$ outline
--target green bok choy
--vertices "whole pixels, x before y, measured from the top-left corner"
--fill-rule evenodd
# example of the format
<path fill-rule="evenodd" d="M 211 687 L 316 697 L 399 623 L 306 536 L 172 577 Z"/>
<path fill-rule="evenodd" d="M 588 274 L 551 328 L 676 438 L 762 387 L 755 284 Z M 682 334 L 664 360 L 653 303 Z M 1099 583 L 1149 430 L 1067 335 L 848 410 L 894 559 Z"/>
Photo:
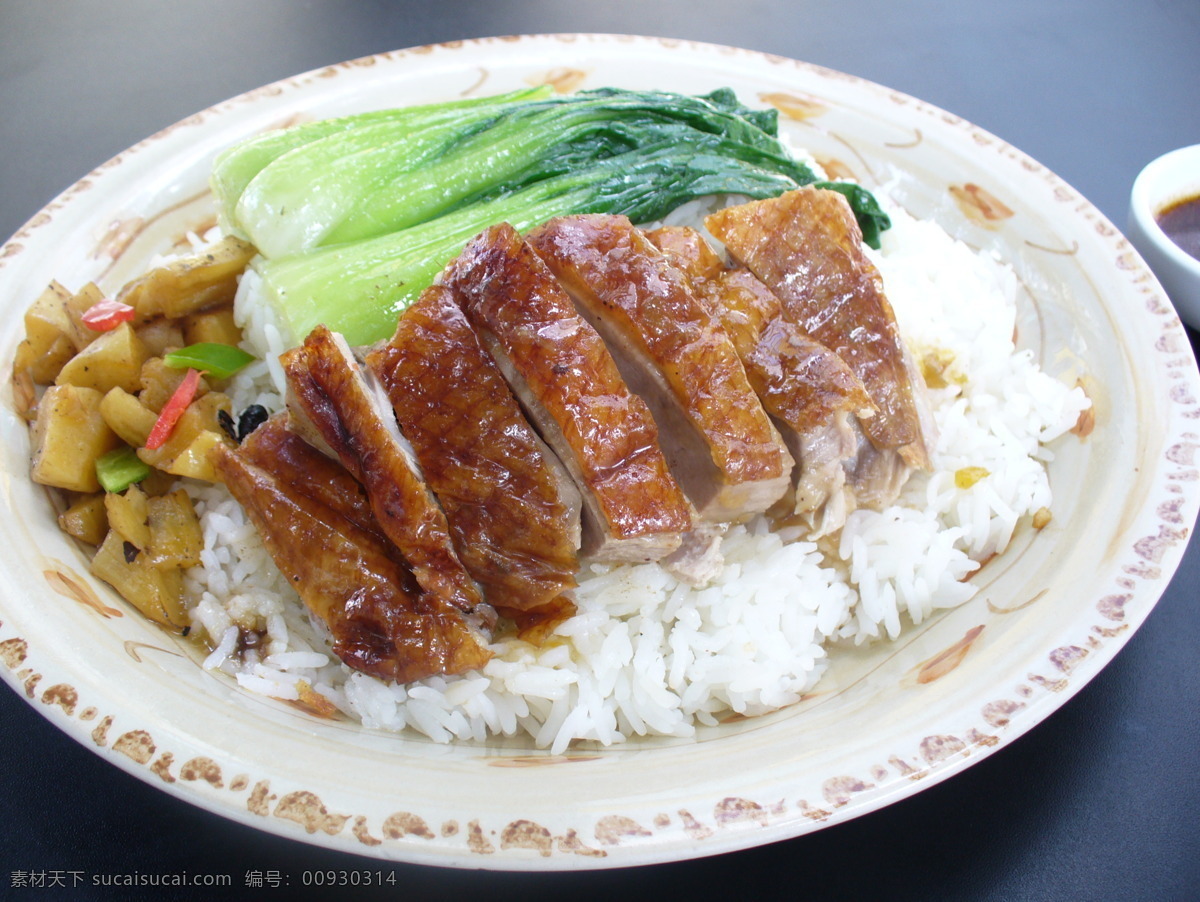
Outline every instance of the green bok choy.
<path fill-rule="evenodd" d="M 701 97 L 654 92 L 605 89 L 560 97 L 525 99 L 463 109 L 460 123 L 435 115 L 419 129 L 377 115 L 357 126 L 340 127 L 296 144 L 267 162 L 237 190 L 237 180 L 227 178 L 218 194 L 225 225 L 255 243 L 262 254 L 255 264 L 267 300 L 273 303 L 292 339 L 299 339 L 320 322 L 343 333 L 352 344 L 365 344 L 391 335 L 396 318 L 473 235 L 502 220 L 523 231 L 559 214 L 620 213 L 639 223 L 656 221 L 687 200 L 719 193 L 767 198 L 818 179 L 806 165 L 793 159 L 777 138 L 775 111 L 748 110 L 726 89 Z M 873 246 L 888 220 L 867 191 L 845 183 L 819 183 L 845 193 Z M 239 152 L 235 147 L 226 157 L 226 172 Z"/>

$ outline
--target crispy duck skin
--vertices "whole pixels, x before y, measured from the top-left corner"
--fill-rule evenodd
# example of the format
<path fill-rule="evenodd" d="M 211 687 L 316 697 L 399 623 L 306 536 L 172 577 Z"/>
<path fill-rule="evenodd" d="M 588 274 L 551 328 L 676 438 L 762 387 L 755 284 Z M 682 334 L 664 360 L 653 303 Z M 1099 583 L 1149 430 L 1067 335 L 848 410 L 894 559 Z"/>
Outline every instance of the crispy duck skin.
<path fill-rule="evenodd" d="M 310 610 L 326 625 L 332 637 L 334 653 L 350 667 L 381 679 L 408 682 L 436 674 L 458 673 L 484 666 L 491 656 L 482 624 L 447 601 L 422 590 L 402 557 L 384 537 L 356 522 L 362 508 L 352 498 L 344 502 L 333 492 L 323 491 L 300 458 L 267 453 L 275 446 L 291 447 L 291 440 L 263 425 L 237 450 L 221 445 L 215 453 L 214 464 L 226 486 L 250 517 L 276 564 Z M 326 458 L 319 470 L 340 483 L 353 479 L 335 462 Z"/>
<path fill-rule="evenodd" d="M 802 328 L 783 317 L 780 300 L 746 268 L 728 269 L 706 283 L 708 298 L 725 311 L 725 322 L 739 347 L 751 382 L 767 410 L 775 417 L 788 448 L 799 463 L 795 471 L 793 512 L 809 524 L 815 537 L 840 529 L 847 515 L 858 507 L 883 509 L 898 496 L 912 470 L 898 448 L 875 448 L 864 433 L 865 423 L 878 412 L 865 387 L 841 357 L 807 336 Z"/>
<path fill-rule="evenodd" d="M 861 424 L 864 431 L 878 449 L 895 449 L 911 467 L 929 469 L 934 433 L 922 382 L 900 337 L 893 311 L 884 293 L 881 278 L 863 250 L 859 227 L 845 198 L 837 192 L 807 186 L 768 200 L 755 201 L 711 213 L 705 220 L 707 229 L 781 299 L 785 316 L 813 338 L 839 355 L 862 381 L 879 412 Z"/>
<path fill-rule="evenodd" d="M 643 561 L 660 559 L 679 546 L 682 535 L 693 527 L 695 513 L 669 471 L 658 440 L 658 431 L 644 402 L 629 391 L 601 337 L 578 313 L 545 265 L 510 225 L 503 224 L 490 228 L 468 244 L 442 275 L 442 283 L 453 292 L 477 334 L 503 373 L 532 423 L 565 465 L 581 491 L 583 507 L 583 554 L 596 560 Z"/>
<path fill-rule="evenodd" d="M 730 337 L 746 369 L 747 376 L 767 411 L 789 426 L 801 431 L 823 425 L 840 410 L 870 417 L 875 408 L 862 383 L 841 358 L 783 317 L 782 301 L 746 268 L 728 268 L 699 232 L 688 227 L 665 227 L 648 232 L 646 236 L 690 277 L 698 295 L 705 299 Z"/>
<path fill-rule="evenodd" d="M 646 237 L 662 252 L 687 273 L 694 283 L 718 277 L 727 270 L 724 260 L 713 248 L 698 229 L 687 226 L 661 226 L 645 232 Z"/>
<path fill-rule="evenodd" d="M 772 415 L 796 464 L 788 507 L 810 526 L 813 536 L 825 535 L 840 528 L 858 503 L 852 487 L 847 484 L 846 464 L 858 452 L 854 416 L 873 416 L 875 409 L 860 381 L 836 354 L 808 337 L 794 324 L 778 316 L 764 320 L 756 337 L 737 339 L 747 374 L 765 409 Z M 759 309 L 753 305 L 769 292 L 746 270 L 733 270 L 711 283 L 713 301 L 744 326 Z"/>
<path fill-rule="evenodd" d="M 343 338 L 320 325 L 298 346 L 281 357 L 288 384 L 289 410 L 294 419 L 307 420 L 355 479 L 365 486 L 377 522 L 410 565 L 417 580 L 424 590 L 446 599 L 461 610 L 486 612 L 487 607 L 454 548 L 445 514 L 428 487 L 398 427 L 393 410 L 374 380 L 359 366 Z"/>
<path fill-rule="evenodd" d="M 687 277 L 624 216 L 593 214 L 554 218 L 531 232 L 527 240 L 555 274 L 585 316 L 605 338 L 629 386 L 647 401 L 658 423 L 664 449 L 673 472 L 705 522 L 725 522 L 767 510 L 787 491 L 794 462 L 755 394 L 728 334 L 693 291 Z"/>
<path fill-rule="evenodd" d="M 580 536 L 580 495 L 569 475 L 528 423 L 497 366 L 480 342 L 448 288 L 436 285 L 428 289 L 400 318 L 393 339 L 370 352 L 364 360 L 387 392 L 405 437 L 411 442 L 426 479 L 444 509 L 461 561 L 494 607 L 517 622 L 523 631 L 571 616 L 575 606 L 562 594 L 576 585 Z"/>
<path fill-rule="evenodd" d="M 857 503 L 852 490 L 847 487 L 845 463 L 858 451 L 850 417 L 871 415 L 875 409 L 860 381 L 836 354 L 804 334 L 803 330 L 783 317 L 781 301 L 746 268 L 728 268 L 700 233 L 689 227 L 663 227 L 647 233 L 647 237 L 688 275 L 698 295 L 705 299 L 732 339 L 751 384 L 767 412 L 774 418 L 785 443 L 797 464 L 793 472 L 793 489 L 786 505 L 789 514 L 798 515 L 817 536 L 838 530 Z"/>
<path fill-rule="evenodd" d="M 289 416 L 285 411 L 272 416 L 243 440 L 238 453 L 249 463 L 264 469 L 286 472 L 290 482 L 297 490 L 335 511 L 358 528 L 375 534 L 382 539 L 386 538 L 373 513 L 364 488 L 343 466 L 320 451 L 288 426 Z"/>

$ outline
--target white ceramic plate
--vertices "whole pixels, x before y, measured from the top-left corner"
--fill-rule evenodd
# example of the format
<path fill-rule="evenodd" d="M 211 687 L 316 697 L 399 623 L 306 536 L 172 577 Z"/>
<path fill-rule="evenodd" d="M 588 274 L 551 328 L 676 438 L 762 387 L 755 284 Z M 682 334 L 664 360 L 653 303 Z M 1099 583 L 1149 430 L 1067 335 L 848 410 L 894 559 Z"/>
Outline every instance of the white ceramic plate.
<path fill-rule="evenodd" d="M 73 288 L 92 278 L 111 290 L 140 271 L 150 257 L 211 218 L 205 178 L 214 153 L 241 137 L 297 119 L 500 91 L 548 79 L 564 89 L 608 85 L 699 92 L 730 85 L 746 103 L 781 107 L 783 132 L 835 170 L 887 190 L 895 202 L 1013 263 L 1026 289 L 1019 336 L 1047 370 L 1082 377 L 1097 411 L 1095 432 L 1058 441 L 1051 471 L 1055 517 L 1044 531 L 1022 530 L 1008 553 L 983 568 L 976 599 L 890 644 L 840 657 L 817 694 L 788 711 L 715 729 L 694 742 L 649 740 L 555 757 L 513 744 L 449 746 L 367 731 L 248 694 L 198 667 L 196 650 L 147 624 L 87 572 L 86 557 L 57 531 L 49 499 L 28 477 L 28 437 L 7 393 L 0 415 L 4 516 L 0 516 L 0 673 L 46 717 L 109 761 L 150 783 L 215 813 L 285 836 L 370 856 L 449 866 L 536 869 L 624 866 L 714 854 L 803 834 L 884 806 L 942 780 L 1008 743 L 1053 712 L 1107 663 L 1148 614 L 1181 558 L 1200 495 L 1196 458 L 1200 387 L 1186 334 L 1156 282 L 1120 233 L 1068 185 L 1002 141 L 939 109 L 874 84 L 799 62 L 737 49 L 635 37 L 575 35 L 488 39 L 402 51 L 330 67 L 251 92 L 189 118 L 108 161 L 41 211 L 0 250 L 0 294 L 7 311 L 0 333 L 6 368 L 22 330 L 20 314 L 52 277 Z"/>

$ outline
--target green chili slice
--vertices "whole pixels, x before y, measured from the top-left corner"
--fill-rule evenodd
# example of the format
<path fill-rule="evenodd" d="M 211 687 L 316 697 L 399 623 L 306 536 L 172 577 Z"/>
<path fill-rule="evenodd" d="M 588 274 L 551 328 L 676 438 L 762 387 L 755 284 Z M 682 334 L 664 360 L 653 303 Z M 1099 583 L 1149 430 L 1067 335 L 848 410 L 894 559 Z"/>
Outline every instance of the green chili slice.
<path fill-rule="evenodd" d="M 193 368 L 210 375 L 217 379 L 224 379 L 234 374 L 257 358 L 236 346 L 220 343 L 204 342 L 191 345 L 166 354 L 163 359 L 167 366 L 180 369 Z"/>
<path fill-rule="evenodd" d="M 101 485 L 107 492 L 116 493 L 122 492 L 132 484 L 142 481 L 150 475 L 151 467 L 139 458 L 132 447 L 126 446 L 106 453 L 98 458 L 95 465 L 97 478 Z"/>

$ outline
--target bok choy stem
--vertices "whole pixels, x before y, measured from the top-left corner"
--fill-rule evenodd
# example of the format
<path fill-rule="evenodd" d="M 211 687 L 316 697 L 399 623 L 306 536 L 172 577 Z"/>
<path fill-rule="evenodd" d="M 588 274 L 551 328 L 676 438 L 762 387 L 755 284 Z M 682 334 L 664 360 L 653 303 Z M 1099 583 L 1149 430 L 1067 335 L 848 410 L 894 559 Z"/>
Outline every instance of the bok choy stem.
<path fill-rule="evenodd" d="M 210 181 L 219 211 L 227 227 L 236 232 L 241 231 L 232 218 L 232 213 L 246 188 L 263 169 L 290 151 L 319 140 L 370 125 L 390 123 L 396 128 L 411 132 L 439 122 L 456 121 L 467 123 L 476 115 L 491 116 L 498 107 L 508 104 L 546 98 L 551 92 L 548 87 L 539 86 L 494 96 L 374 111 L 347 116 L 319 120 L 270 131 L 243 141 L 219 154 L 214 162 Z"/>

